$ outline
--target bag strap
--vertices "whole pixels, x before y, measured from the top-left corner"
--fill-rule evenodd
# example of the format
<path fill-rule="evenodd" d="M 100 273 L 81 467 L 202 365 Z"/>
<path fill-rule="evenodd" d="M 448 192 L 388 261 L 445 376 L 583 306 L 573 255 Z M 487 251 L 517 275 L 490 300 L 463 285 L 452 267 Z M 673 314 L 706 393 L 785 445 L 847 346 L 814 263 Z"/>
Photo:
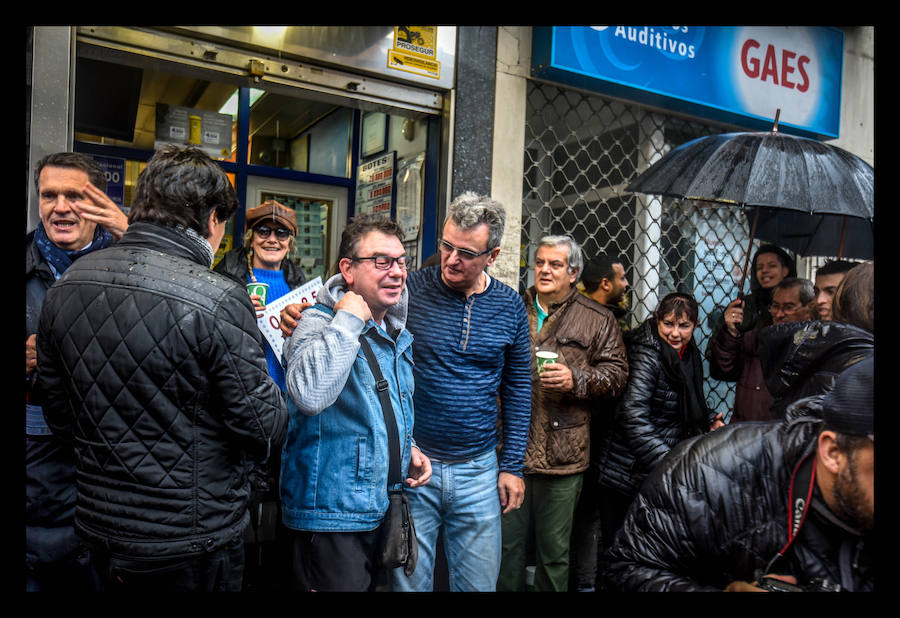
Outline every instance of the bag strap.
<path fill-rule="evenodd" d="M 401 482 L 399 453 L 400 449 L 398 430 L 388 390 L 389 386 L 387 381 L 384 377 L 370 344 L 365 334 L 361 334 L 359 341 L 376 381 L 376 389 L 381 406 L 387 431 L 389 455 L 390 459 L 388 481 L 388 487 Z"/>

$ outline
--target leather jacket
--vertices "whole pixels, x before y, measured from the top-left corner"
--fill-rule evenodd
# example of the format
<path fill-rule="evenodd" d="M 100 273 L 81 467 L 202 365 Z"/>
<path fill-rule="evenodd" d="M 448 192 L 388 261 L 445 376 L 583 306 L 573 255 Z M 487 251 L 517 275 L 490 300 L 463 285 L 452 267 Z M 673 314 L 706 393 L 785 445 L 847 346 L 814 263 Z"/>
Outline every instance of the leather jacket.
<path fill-rule="evenodd" d="M 114 554 L 135 557 L 179 557 L 218 550 L 242 534 L 248 522 L 249 462 L 264 461 L 282 443 L 288 419 L 280 389 L 268 376 L 262 339 L 246 289 L 228 278 L 210 271 L 202 252 L 172 228 L 135 221 L 115 246 L 80 257 L 47 293 L 38 333 L 38 386 L 44 396 L 44 411 L 52 431 L 74 442 L 78 465 L 76 527 L 85 538 Z"/>
<path fill-rule="evenodd" d="M 529 474 L 568 475 L 582 472 L 588 468 L 590 461 L 590 429 L 591 415 L 598 401 L 616 399 L 624 389 L 628 379 L 628 359 L 621 332 L 614 316 L 607 308 L 582 294 L 574 287 L 564 299 L 550 305 L 541 329 L 537 332 L 537 313 L 534 305 L 536 291 L 533 286 L 523 294 L 528 317 L 530 335 L 533 351 L 542 350 L 558 352 L 560 362 L 572 370 L 574 386 L 570 392 L 558 393 L 541 388 L 534 353 L 531 360 L 532 384 L 532 410 L 529 436 L 524 461 L 524 473 Z"/>

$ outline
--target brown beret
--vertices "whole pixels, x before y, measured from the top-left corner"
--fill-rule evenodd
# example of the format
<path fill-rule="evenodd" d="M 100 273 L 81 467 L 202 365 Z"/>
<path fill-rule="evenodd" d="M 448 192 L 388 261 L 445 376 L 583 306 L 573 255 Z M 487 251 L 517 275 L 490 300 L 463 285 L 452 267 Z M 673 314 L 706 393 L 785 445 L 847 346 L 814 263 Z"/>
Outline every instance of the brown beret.
<path fill-rule="evenodd" d="M 273 200 L 267 200 L 262 204 L 254 208 L 247 211 L 246 216 L 247 225 L 248 229 L 253 228 L 260 221 L 268 219 L 272 219 L 283 224 L 290 230 L 294 236 L 297 232 L 296 217 L 294 211 Z"/>

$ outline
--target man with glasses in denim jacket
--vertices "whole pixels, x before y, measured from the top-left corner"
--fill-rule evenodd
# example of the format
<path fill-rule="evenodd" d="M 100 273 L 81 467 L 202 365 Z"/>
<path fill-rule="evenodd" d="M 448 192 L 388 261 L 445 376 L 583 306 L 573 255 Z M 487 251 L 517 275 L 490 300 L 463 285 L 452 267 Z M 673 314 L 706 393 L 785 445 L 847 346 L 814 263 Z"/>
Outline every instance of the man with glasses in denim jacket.
<path fill-rule="evenodd" d="M 293 540 L 293 576 L 300 591 L 372 591 L 380 587 L 383 573 L 377 560 L 379 533 L 388 505 L 388 436 L 373 374 L 359 343 L 362 335 L 369 341 L 386 381 L 400 439 L 401 470 L 408 470 L 407 485 L 411 488 L 427 483 L 431 473 L 430 462 L 413 444 L 413 395 L 412 336 L 405 326 L 407 314 L 406 263 L 400 227 L 391 220 L 371 215 L 354 217 L 342 235 L 338 265 L 340 272 L 329 279 L 317 294 L 317 303 L 303 312 L 302 320 L 284 344 L 290 419 L 282 455 L 280 489 L 284 524 L 295 532 Z"/>

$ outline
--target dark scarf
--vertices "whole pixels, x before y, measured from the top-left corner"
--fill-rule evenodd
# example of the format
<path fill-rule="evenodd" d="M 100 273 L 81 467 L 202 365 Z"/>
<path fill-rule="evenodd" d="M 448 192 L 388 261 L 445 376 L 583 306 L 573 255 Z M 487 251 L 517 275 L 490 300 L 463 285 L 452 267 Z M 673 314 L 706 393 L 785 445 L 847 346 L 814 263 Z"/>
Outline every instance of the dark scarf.
<path fill-rule="evenodd" d="M 690 431 L 708 432 L 711 415 L 703 394 L 703 370 L 699 350 L 692 338 L 689 342 L 682 355 L 659 337 L 656 322 L 652 320 L 651 327 L 653 335 L 660 341 L 662 368 L 670 384 L 678 394 L 678 401 L 681 417 L 685 427 Z"/>
<path fill-rule="evenodd" d="M 61 276 L 76 259 L 90 252 L 108 247 L 113 241 L 112 235 L 105 229 L 100 226 L 96 226 L 92 241 L 87 247 L 78 251 L 67 251 L 54 244 L 49 238 L 41 221 L 35 231 L 34 239 L 40 253 L 51 267 L 57 277 Z"/>

